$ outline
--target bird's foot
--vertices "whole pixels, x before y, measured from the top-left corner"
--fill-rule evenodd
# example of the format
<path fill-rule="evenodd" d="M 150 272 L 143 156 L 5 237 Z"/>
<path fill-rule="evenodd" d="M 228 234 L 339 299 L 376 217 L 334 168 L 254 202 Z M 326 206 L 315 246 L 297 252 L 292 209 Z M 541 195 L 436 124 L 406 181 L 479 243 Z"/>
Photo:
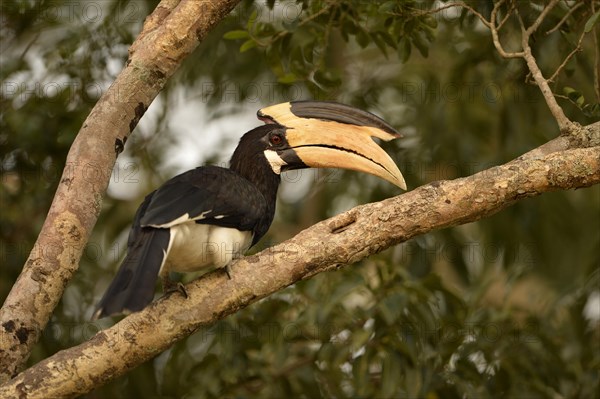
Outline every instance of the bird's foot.
<path fill-rule="evenodd" d="M 185 299 L 188 299 L 189 296 L 185 287 L 183 283 L 179 282 L 177 282 L 175 290 L 184 296 Z"/>
<path fill-rule="evenodd" d="M 224 270 L 229 280 L 231 280 L 231 274 L 230 276 L 231 271 L 230 266 L 228 263 L 224 268 Z"/>
<path fill-rule="evenodd" d="M 185 287 L 183 283 L 179 282 L 174 282 L 167 277 L 162 279 L 163 289 L 163 293 L 164 291 L 165 295 L 169 294 L 169 295 L 176 292 L 179 292 L 183 297 L 187 299 L 189 296 Z"/>

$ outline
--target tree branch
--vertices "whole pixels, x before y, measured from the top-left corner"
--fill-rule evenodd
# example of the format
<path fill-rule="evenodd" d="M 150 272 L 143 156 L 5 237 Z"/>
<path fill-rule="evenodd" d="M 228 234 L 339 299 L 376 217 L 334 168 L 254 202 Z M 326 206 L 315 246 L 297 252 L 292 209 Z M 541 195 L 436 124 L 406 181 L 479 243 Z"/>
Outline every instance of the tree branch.
<path fill-rule="evenodd" d="M 586 148 L 600 146 L 600 121 L 586 126 L 577 128 L 574 131 L 563 134 L 556 138 L 524 154 L 512 161 L 513 162 L 530 159 L 538 159 L 553 153 L 574 148 Z"/>
<path fill-rule="evenodd" d="M 548 83 L 548 79 L 545 79 L 533 55 L 526 36 L 523 36 L 522 42 L 524 55 L 523 56 L 534 80 L 538 87 L 539 87 L 542 94 L 550 111 L 557 122 L 559 129 L 563 132 L 574 130 L 575 126 L 566 116 L 563 110 L 558 103 Z"/>
<path fill-rule="evenodd" d="M 575 125 L 567 118 L 557 101 L 550 87 L 547 79 L 543 75 L 532 52 L 529 42 L 531 36 L 539 26 L 547 14 L 558 2 L 558 0 L 554 0 L 549 3 L 531 26 L 526 28 L 519 12 L 517 8 L 515 11 L 522 31 L 521 44 L 523 49 L 522 56 L 526 63 L 533 79 L 539 88 L 546 103 L 557 123 L 561 132 L 567 132 L 575 129 Z"/>
<path fill-rule="evenodd" d="M 0 310 L 0 382 L 5 381 L 15 374 L 26 359 L 62 295 L 65 287 L 77 269 L 82 252 L 98 216 L 114 163 L 126 140 L 152 101 L 183 60 L 218 22 L 233 9 L 240 0 L 163 0 L 147 20 L 139 37 L 132 46 L 127 65 L 108 90 L 99 100 L 81 128 L 70 149 L 62 176 L 46 220 L 22 272 Z"/>
<path fill-rule="evenodd" d="M 290 240 L 238 261 L 232 265 L 232 279 L 228 279 L 222 271 L 212 272 L 186 286 L 188 298 L 177 295 L 162 297 L 140 312 L 132 314 L 110 328 L 100 332 L 83 344 L 60 352 L 23 372 L 0 388 L 0 397 L 15 397 L 42 398 L 80 395 L 124 373 L 159 354 L 177 341 L 210 324 L 302 279 L 352 263 L 416 236 L 437 229 L 472 222 L 491 215 L 524 198 L 533 197 L 545 192 L 585 187 L 600 183 L 600 146 L 556 152 L 543 157 L 518 160 L 461 179 L 434 182 L 399 196 L 375 203 L 360 206 L 306 229 Z M 597 126 L 592 126 L 592 134 L 597 142 L 600 131 Z"/>

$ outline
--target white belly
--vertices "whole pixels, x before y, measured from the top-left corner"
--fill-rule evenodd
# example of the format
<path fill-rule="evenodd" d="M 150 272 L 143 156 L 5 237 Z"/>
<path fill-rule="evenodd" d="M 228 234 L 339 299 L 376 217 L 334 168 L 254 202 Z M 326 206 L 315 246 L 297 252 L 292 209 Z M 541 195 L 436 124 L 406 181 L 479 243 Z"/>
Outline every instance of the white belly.
<path fill-rule="evenodd" d="M 179 272 L 194 272 L 206 267 L 213 266 L 219 268 L 226 266 L 234 259 L 241 257 L 251 245 L 253 234 L 249 231 L 240 231 L 234 228 L 228 228 L 187 222 L 172 227 L 169 246 L 165 263 L 161 266 L 160 275 L 170 271 Z"/>

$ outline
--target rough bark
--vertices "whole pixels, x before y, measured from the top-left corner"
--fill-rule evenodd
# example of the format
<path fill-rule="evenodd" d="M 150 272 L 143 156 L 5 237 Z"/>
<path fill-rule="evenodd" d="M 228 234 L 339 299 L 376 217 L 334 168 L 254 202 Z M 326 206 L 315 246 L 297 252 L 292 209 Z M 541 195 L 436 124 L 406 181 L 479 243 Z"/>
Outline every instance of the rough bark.
<path fill-rule="evenodd" d="M 0 397 L 26 397 L 30 398 L 69 397 L 85 393 L 161 353 L 175 342 L 254 302 L 298 281 L 324 271 L 355 262 L 391 246 L 436 229 L 467 223 L 489 216 L 522 199 L 535 196 L 545 192 L 585 187 L 600 183 L 600 145 L 587 148 L 559 151 L 540 157 L 516 160 L 461 179 L 434 182 L 399 196 L 375 203 L 360 206 L 308 228 L 290 240 L 238 261 L 232 265 L 231 281 L 220 271 L 213 272 L 187 285 L 188 299 L 178 295 L 162 297 L 141 312 L 130 315 L 112 327 L 98 333 L 90 340 L 80 345 L 60 352 L 25 371 L 0 388 Z M 596 127 L 594 135 L 600 134 Z"/>
<path fill-rule="evenodd" d="M 555 152 L 562 151 L 573 148 L 584 148 L 596 146 L 600 146 L 600 122 L 597 122 L 583 127 L 576 125 L 573 129 L 569 131 L 518 157 L 515 161 L 520 160 L 539 158 Z"/>
<path fill-rule="evenodd" d="M 142 32 L 131 48 L 127 65 L 104 95 L 100 99 L 82 126 L 69 152 L 64 170 L 52 204 L 39 236 L 21 274 L 11 290 L 0 311 L 0 383 L 14 376 L 26 359 L 62 295 L 65 287 L 78 267 L 81 254 L 99 214 L 103 197 L 116 159 L 128 137 L 152 101 L 182 61 L 217 23 L 232 10 L 239 0 L 163 0 L 147 19 Z"/>

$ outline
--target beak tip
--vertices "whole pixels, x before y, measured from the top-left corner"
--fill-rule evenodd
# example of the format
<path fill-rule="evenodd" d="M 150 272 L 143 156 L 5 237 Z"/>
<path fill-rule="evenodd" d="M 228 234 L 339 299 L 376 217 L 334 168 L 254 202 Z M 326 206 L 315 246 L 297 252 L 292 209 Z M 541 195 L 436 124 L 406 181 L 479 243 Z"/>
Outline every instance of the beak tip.
<path fill-rule="evenodd" d="M 400 175 L 397 179 L 396 177 L 396 181 L 392 182 L 394 184 L 398 187 L 405 191 L 408 191 L 406 183 L 402 175 Z"/>

